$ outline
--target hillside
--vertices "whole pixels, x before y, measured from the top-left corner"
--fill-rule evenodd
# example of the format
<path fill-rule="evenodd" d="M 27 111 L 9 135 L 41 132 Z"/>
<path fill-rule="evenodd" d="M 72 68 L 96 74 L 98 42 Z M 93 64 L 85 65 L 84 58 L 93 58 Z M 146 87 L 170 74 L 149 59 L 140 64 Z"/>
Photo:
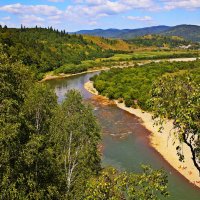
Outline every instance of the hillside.
<path fill-rule="evenodd" d="M 92 30 L 82 30 L 75 32 L 78 34 L 88 35 L 97 36 L 111 38 L 118 38 L 119 36 L 122 32 L 125 33 L 129 31 L 129 29 L 125 30 L 113 29 L 105 29 L 107 30 L 101 29 L 96 29 Z"/>
<path fill-rule="evenodd" d="M 194 42 L 200 42 L 200 26 L 194 25 L 179 25 L 177 26 L 172 27 L 166 26 L 156 26 L 144 28 L 136 29 L 121 29 L 123 30 L 115 29 L 109 29 L 105 30 L 101 29 L 89 30 L 78 31 L 77 33 L 80 34 L 84 34 L 112 38 L 131 39 L 137 37 L 152 34 L 159 34 L 167 36 L 177 36 L 182 37 L 186 40 L 190 40 Z"/>
<path fill-rule="evenodd" d="M 169 29 L 171 27 L 165 26 L 152 26 L 154 27 L 150 27 L 138 29 L 130 30 L 126 33 L 124 34 L 125 33 L 120 34 L 120 38 L 126 39 L 130 39 L 135 37 L 142 36 L 150 34 L 159 34 Z"/>
<path fill-rule="evenodd" d="M 188 47 L 193 49 L 197 49 L 199 48 L 199 44 L 197 43 L 191 43 L 190 41 L 186 41 L 184 38 L 176 36 L 155 35 L 154 35 L 147 35 L 139 37 L 138 37 L 128 40 L 129 43 L 133 45 L 135 45 L 139 47 L 157 47 L 174 48 L 181 47 L 182 45 L 183 49 L 185 46 L 186 48 Z"/>
<path fill-rule="evenodd" d="M 177 26 L 170 28 L 167 30 L 161 33 L 162 35 L 169 36 L 177 36 L 182 37 L 188 40 L 190 40 L 196 42 L 200 42 L 200 26 L 192 25 L 180 25 L 178 26 Z"/>
<path fill-rule="evenodd" d="M 91 42 L 92 42 L 100 47 L 105 50 L 123 51 L 131 51 L 135 49 L 135 45 L 133 45 L 123 40 L 119 39 L 110 39 L 96 36 L 84 35 L 83 36 L 83 37 L 86 41 Z"/>
<path fill-rule="evenodd" d="M 167 26 L 155 26 L 151 27 L 135 29 L 121 29 L 123 30 L 117 29 L 105 29 L 107 30 L 102 29 L 88 30 L 82 30 L 75 33 L 80 34 L 84 34 L 96 36 L 106 37 L 110 38 L 114 38 L 129 39 L 134 37 L 141 36 L 148 34 L 154 34 L 159 33 L 165 30 L 169 29 L 169 27 Z"/>
<path fill-rule="evenodd" d="M 64 31 L 53 30 L 52 28 L 24 28 L 18 29 L 3 27 L 5 28 L 0 27 L 0 44 L 3 48 L 4 53 L 8 55 L 13 62 L 20 61 L 24 64 L 28 66 L 38 74 L 43 74 L 43 73 L 57 69 L 64 65 L 69 64 L 77 65 L 86 60 L 93 60 L 97 58 L 103 58 L 113 56 L 116 51 L 128 51 L 130 45 L 125 42 L 100 38 L 93 38 L 85 37 L 85 38 L 81 35 L 69 34 Z"/>

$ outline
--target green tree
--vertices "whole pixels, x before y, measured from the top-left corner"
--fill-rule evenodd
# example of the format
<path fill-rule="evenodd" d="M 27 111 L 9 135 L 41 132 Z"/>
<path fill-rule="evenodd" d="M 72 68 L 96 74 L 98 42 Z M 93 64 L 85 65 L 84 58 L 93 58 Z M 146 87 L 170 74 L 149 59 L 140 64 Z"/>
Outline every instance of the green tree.
<path fill-rule="evenodd" d="M 36 83 L 27 93 L 26 98 L 22 107 L 21 114 L 21 128 L 19 136 L 20 142 L 21 151 L 18 160 L 18 173 L 22 175 L 18 181 L 20 181 L 20 186 L 17 190 L 22 192 L 27 191 L 23 194 L 29 199 L 45 199 L 47 195 L 54 197 L 54 193 L 49 193 L 49 191 L 55 190 L 57 184 L 55 180 L 57 177 L 55 171 L 53 171 L 53 164 L 51 155 L 48 151 L 49 146 L 48 141 L 48 136 L 51 119 L 57 106 L 57 99 L 55 93 L 48 86 Z"/>
<path fill-rule="evenodd" d="M 186 74 L 181 75 L 177 75 L 169 76 L 165 76 L 156 81 L 153 86 L 152 91 L 152 97 L 150 103 L 155 114 L 154 118 L 159 118 L 159 121 L 162 123 L 164 119 L 173 119 L 174 128 L 177 130 L 178 137 L 180 141 L 188 145 L 192 153 L 192 159 L 195 166 L 200 172 L 200 84 L 194 81 L 194 78 Z M 181 146 L 177 146 L 177 152 L 180 157 L 180 160 L 183 161 L 184 157 L 181 152 Z"/>
<path fill-rule="evenodd" d="M 87 184 L 87 188 L 85 192 L 85 199 L 90 200 L 117 200 L 121 199 L 142 200 L 152 199 L 153 200 L 160 199 L 160 195 L 165 197 L 168 196 L 167 187 L 167 177 L 165 173 L 161 170 L 153 170 L 148 166 L 143 166 L 143 173 L 137 173 L 139 174 L 134 173 L 120 172 L 115 169 L 111 168 L 107 168 L 103 170 L 99 176 L 94 177 L 89 180 Z"/>
<path fill-rule="evenodd" d="M 65 185 L 66 190 L 64 193 L 65 198 L 70 199 L 81 199 L 84 191 L 87 179 L 92 175 L 97 174 L 100 169 L 100 159 L 97 148 L 97 145 L 100 139 L 99 126 L 97 125 L 95 117 L 93 116 L 91 108 L 84 104 L 81 96 L 79 92 L 72 90 L 66 95 L 66 99 L 57 111 L 51 125 L 51 136 L 50 140 L 52 144 L 52 148 L 59 164 L 60 171 L 61 177 L 60 179 L 63 185 Z"/>
<path fill-rule="evenodd" d="M 5 54 L 4 55 L 0 49 L 0 189 L 1 197 L 4 199 L 16 199 L 17 195 L 16 184 L 16 177 L 20 175 L 17 172 L 16 167 L 20 153 L 21 148 L 20 143 L 19 135 L 20 131 L 21 123 L 19 114 L 26 95 L 26 92 L 32 84 L 33 80 L 32 73 L 24 66 L 20 63 L 10 63 L 10 61 Z"/>

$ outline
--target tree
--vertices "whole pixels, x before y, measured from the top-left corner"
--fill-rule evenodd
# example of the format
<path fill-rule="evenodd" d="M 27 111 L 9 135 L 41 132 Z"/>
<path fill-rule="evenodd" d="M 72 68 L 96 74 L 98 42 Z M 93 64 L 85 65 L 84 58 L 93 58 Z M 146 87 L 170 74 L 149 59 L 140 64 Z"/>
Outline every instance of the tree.
<path fill-rule="evenodd" d="M 2 52 L 0 47 L 0 114 L 0 175 L 0 193 L 2 199 L 14 199 L 17 197 L 16 184 L 16 176 L 19 176 L 15 167 L 16 167 L 21 149 L 19 136 L 21 123 L 19 114 L 26 95 L 26 92 L 32 84 L 33 80 L 32 74 L 25 66 L 20 63 L 11 63 L 7 56 Z"/>
<path fill-rule="evenodd" d="M 178 75 L 168 76 L 164 76 L 154 83 L 152 91 L 152 98 L 150 102 L 152 109 L 155 113 L 154 118 L 159 118 L 159 121 L 162 123 L 165 118 L 173 120 L 174 127 L 177 131 L 178 137 L 180 141 L 188 145 L 192 153 L 192 159 L 195 166 L 200 174 L 200 84 L 194 81 L 192 77 L 188 74 Z M 184 161 L 184 156 L 181 152 L 181 146 L 177 146 L 177 152 L 179 156 L 181 161 Z"/>
<path fill-rule="evenodd" d="M 167 187 L 167 177 L 165 173 L 161 170 L 153 170 L 148 166 L 142 166 L 143 170 L 143 173 L 139 174 L 134 173 L 120 172 L 115 169 L 111 168 L 107 168 L 103 170 L 99 176 L 94 177 L 89 180 L 87 184 L 87 188 L 85 192 L 85 200 L 91 200 L 95 199 L 98 200 L 106 200 L 131 199 L 135 200 L 137 199 L 144 200 L 151 199 L 153 200 L 160 199 L 160 195 L 165 197 L 168 196 Z"/>
<path fill-rule="evenodd" d="M 57 193 L 57 182 L 56 170 L 55 170 L 51 155 L 48 151 L 49 147 L 48 140 L 49 126 L 50 128 L 51 119 L 57 106 L 57 98 L 53 90 L 48 87 L 48 86 L 36 83 L 27 93 L 25 101 L 22 107 L 21 114 L 21 129 L 19 134 L 20 144 L 21 151 L 18 160 L 18 164 L 17 168 L 19 174 L 21 174 L 20 180 L 16 179 L 20 182 L 20 186 L 21 187 L 17 188 L 19 192 L 24 193 L 25 197 L 31 199 L 43 199 L 47 196 L 54 198 L 53 197 L 57 196 L 56 191 Z M 22 187 L 26 192 L 20 191 Z"/>
<path fill-rule="evenodd" d="M 100 169 L 100 158 L 98 154 L 97 145 L 100 139 L 99 130 L 99 126 L 98 126 L 90 108 L 83 104 L 81 95 L 78 91 L 72 90 L 66 95 L 66 99 L 57 111 L 51 127 L 51 136 L 50 140 L 52 144 L 52 148 L 55 153 L 55 157 L 57 158 L 57 162 L 60 163 L 60 171 L 62 183 L 66 188 L 64 195 L 66 199 L 79 199 L 82 197 L 85 187 L 87 179 L 92 175 L 97 174 Z"/>

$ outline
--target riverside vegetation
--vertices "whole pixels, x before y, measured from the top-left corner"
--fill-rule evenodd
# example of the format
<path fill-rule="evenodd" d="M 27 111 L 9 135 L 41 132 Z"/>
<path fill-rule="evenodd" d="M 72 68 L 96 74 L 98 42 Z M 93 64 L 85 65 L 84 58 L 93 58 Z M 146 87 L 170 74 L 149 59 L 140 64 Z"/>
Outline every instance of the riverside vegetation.
<path fill-rule="evenodd" d="M 161 170 L 154 170 L 147 166 L 143 166 L 143 172 L 139 174 L 133 173 L 121 172 L 111 168 L 102 169 L 100 157 L 97 147 L 101 139 L 99 126 L 89 105 L 84 103 L 79 92 L 73 90 L 66 94 L 66 99 L 60 104 L 57 103 L 57 98 L 55 92 L 46 85 L 36 82 L 38 73 L 47 70 L 48 62 L 52 64 L 48 57 L 51 53 L 44 41 L 40 43 L 38 41 L 28 37 L 29 34 L 27 30 L 22 30 L 13 37 L 10 36 L 17 30 L 12 30 L 7 32 L 5 27 L 2 34 L 12 34 L 4 38 L 7 44 L 10 40 L 10 45 L 0 45 L 0 136 L 0 199 L 8 199 L 13 200 L 20 199 L 68 199 L 99 199 L 103 200 L 114 199 L 160 199 L 160 196 L 168 196 L 167 189 L 167 178 L 166 173 Z M 32 54 L 27 57 L 35 43 L 35 48 L 40 48 L 37 52 Z M 28 50 L 24 51 L 26 47 L 17 42 L 20 35 L 20 41 L 24 40 Z M 57 37 L 58 34 L 48 29 L 50 37 Z M 77 36 L 65 36 L 69 38 L 78 40 Z M 11 41 L 16 40 L 15 46 Z M 40 65 L 44 61 L 45 65 Z M 34 55 L 37 56 L 34 61 Z M 28 42 L 30 39 L 33 43 Z M 39 63 L 35 62 L 39 59 Z M 42 30 L 38 32 L 41 34 Z M 54 56 L 58 54 L 51 54 Z"/>
<path fill-rule="evenodd" d="M 100 47 L 94 43 L 83 39 L 82 35 L 71 35 L 62 31 L 54 30 L 51 27 L 47 29 L 37 27 L 32 29 L 21 27 L 21 29 L 13 29 L 5 27 L 0 27 L 0 42 L 3 46 L 4 52 L 9 56 L 11 61 L 14 62 L 18 60 L 22 60 L 22 63 L 30 67 L 38 76 L 40 79 L 44 74 L 46 72 L 54 70 L 64 65 L 72 64 L 72 66 L 81 64 L 81 61 L 87 60 L 91 60 L 95 58 L 104 57 L 109 57 L 114 55 L 112 50 L 105 50 Z M 78 73 L 84 69 L 77 67 L 73 70 Z"/>
<path fill-rule="evenodd" d="M 198 57 L 199 55 L 197 51 L 189 50 L 172 49 L 164 50 L 149 46 L 144 52 L 144 48 L 138 48 L 138 44 L 131 44 L 131 41 L 128 41 L 108 39 L 98 37 L 69 34 L 64 31 L 60 31 L 56 30 L 51 27 L 47 28 L 41 28 L 37 27 L 33 28 L 26 28 L 22 26 L 21 29 L 8 28 L 0 26 L 0 44 L 2 44 L 4 53 L 8 55 L 10 62 L 15 62 L 20 60 L 23 64 L 29 67 L 36 75 L 39 80 L 43 78 L 45 74 L 51 71 L 55 74 L 66 73 L 66 74 L 75 73 L 79 73 L 91 69 L 104 66 L 110 67 L 114 65 L 120 65 L 119 61 L 133 62 L 137 60 L 158 59 L 176 58 L 185 57 Z M 189 44 L 192 42 L 187 42 L 184 40 L 178 39 L 173 39 L 173 43 L 176 40 L 176 46 L 184 44 Z M 159 44 L 165 42 L 169 47 L 172 41 L 168 38 L 168 41 L 162 39 Z"/>
<path fill-rule="evenodd" d="M 124 101 L 126 106 L 135 108 L 139 107 L 146 111 L 150 111 L 154 113 L 154 118 L 161 118 L 157 121 L 161 124 L 166 119 L 172 119 L 174 126 L 178 133 L 178 137 L 180 141 L 186 143 L 189 147 L 192 153 L 192 159 L 195 166 L 200 173 L 200 135 L 199 137 L 200 129 L 200 60 L 189 62 L 172 62 L 152 63 L 140 66 L 134 68 L 114 69 L 104 72 L 91 78 L 94 82 L 94 86 L 100 94 L 106 96 L 110 99 L 116 99 L 120 102 Z M 184 155 L 182 152 L 181 145 L 176 147 L 180 161 L 184 161 Z"/>

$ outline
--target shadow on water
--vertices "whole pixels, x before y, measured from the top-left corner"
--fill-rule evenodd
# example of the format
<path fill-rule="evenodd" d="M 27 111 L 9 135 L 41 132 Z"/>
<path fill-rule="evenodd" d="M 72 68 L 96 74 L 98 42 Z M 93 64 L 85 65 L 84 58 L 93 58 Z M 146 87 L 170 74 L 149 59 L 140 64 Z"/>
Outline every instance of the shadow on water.
<path fill-rule="evenodd" d="M 67 91 L 71 89 L 78 89 L 81 93 L 86 101 L 93 105 L 95 114 L 102 128 L 102 143 L 103 147 L 102 165 L 105 166 L 111 165 L 121 170 L 133 171 L 137 172 L 141 171 L 140 164 L 146 164 L 150 165 L 154 168 L 158 169 L 162 168 L 168 173 L 169 181 L 169 185 L 170 197 L 166 199 L 175 200 L 200 200 L 200 190 L 191 184 L 173 168 L 169 165 L 155 149 L 150 146 L 149 141 L 149 137 L 150 132 L 144 127 L 140 124 L 140 120 L 136 116 L 132 115 L 127 112 L 120 109 L 114 105 L 110 104 L 105 104 L 100 100 L 89 93 L 84 89 L 84 83 L 88 81 L 90 77 L 99 72 L 94 73 L 81 75 L 65 79 L 55 80 L 48 81 L 51 87 L 55 88 L 56 93 L 58 96 L 58 101 L 61 102 L 64 98 Z"/>

